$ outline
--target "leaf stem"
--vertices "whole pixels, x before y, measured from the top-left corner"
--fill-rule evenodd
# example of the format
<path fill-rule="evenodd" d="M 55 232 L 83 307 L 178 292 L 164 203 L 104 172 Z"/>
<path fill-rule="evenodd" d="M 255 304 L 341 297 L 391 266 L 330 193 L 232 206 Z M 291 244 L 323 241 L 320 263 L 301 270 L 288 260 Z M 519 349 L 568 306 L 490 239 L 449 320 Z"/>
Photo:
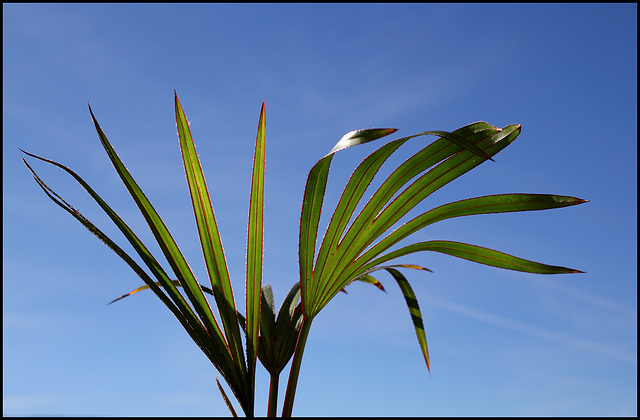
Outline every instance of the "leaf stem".
<path fill-rule="evenodd" d="M 302 324 L 292 362 L 283 406 L 282 417 L 291 417 L 293 405 L 298 379 L 302 358 L 311 324 L 312 318 L 305 318 Z"/>
<path fill-rule="evenodd" d="M 267 417 L 277 417 L 277 403 L 279 382 L 279 378 L 280 372 L 271 373 L 270 380 L 269 396 L 268 405 Z"/>

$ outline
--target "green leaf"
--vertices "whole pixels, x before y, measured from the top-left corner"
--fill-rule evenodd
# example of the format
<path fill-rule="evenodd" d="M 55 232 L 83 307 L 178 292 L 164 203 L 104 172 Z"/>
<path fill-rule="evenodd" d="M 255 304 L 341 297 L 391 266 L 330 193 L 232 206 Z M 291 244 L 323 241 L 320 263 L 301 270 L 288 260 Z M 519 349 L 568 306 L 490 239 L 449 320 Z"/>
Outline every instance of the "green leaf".
<path fill-rule="evenodd" d="M 448 140 L 457 145 L 467 150 L 476 155 L 493 161 L 492 157 L 488 153 L 477 146 L 477 145 L 463 137 L 458 135 L 454 132 L 452 133 L 441 131 L 431 131 L 430 134 L 437 135 Z"/>
<path fill-rule="evenodd" d="M 416 333 L 420 347 L 428 369 L 430 372 L 430 364 L 426 336 L 422 316 L 417 299 L 408 281 L 398 270 L 389 267 L 385 267 L 385 270 L 393 276 L 402 292 L 408 307 Z"/>
<path fill-rule="evenodd" d="M 238 417 L 237 414 L 225 392 L 216 376 L 216 382 L 219 390 L 233 418 L 234 417 Z"/>
<path fill-rule="evenodd" d="M 300 298 L 299 283 L 296 283 L 289 292 L 278 313 L 276 320 L 275 315 L 272 291 L 270 284 L 264 285 L 262 289 L 261 323 L 260 328 L 260 343 L 258 350 L 259 359 L 267 371 L 273 375 L 277 375 L 283 370 L 295 351 L 297 339 L 302 320 L 301 306 L 297 304 Z M 239 313 L 240 325 L 244 328 L 246 319 Z"/>
<path fill-rule="evenodd" d="M 260 309 L 262 292 L 263 234 L 264 184 L 265 162 L 265 136 L 266 126 L 265 105 L 263 101 L 259 119 L 254 158 L 250 203 L 248 227 L 246 278 L 246 327 L 247 361 L 249 372 L 249 380 L 251 384 L 255 383 L 256 358 L 258 349 L 261 312 Z M 271 301 L 274 299 L 271 292 Z"/>
<path fill-rule="evenodd" d="M 299 256 L 301 277 L 303 280 L 301 290 L 303 302 L 308 302 L 312 298 L 308 295 L 313 291 L 313 279 L 312 275 L 315 251 L 315 244 L 322 205 L 322 201 L 324 196 L 329 168 L 334 153 L 354 145 L 366 143 L 395 132 L 397 129 L 371 129 L 367 130 L 358 130 L 345 134 L 328 155 L 318 161 L 311 170 L 308 176 L 303 199 L 299 244 Z M 306 316 L 310 316 L 310 312 L 304 311 Z M 307 295 L 305 300 L 305 292 Z"/>
<path fill-rule="evenodd" d="M 364 273 L 355 278 L 354 281 L 364 281 L 377 286 L 384 291 L 382 285 L 370 275 L 373 272 L 384 269 L 394 277 L 402 292 L 408 307 L 417 336 L 428 370 L 430 371 L 430 365 L 426 337 L 422 317 L 416 297 L 410 285 L 406 279 L 396 268 L 407 268 L 432 272 L 430 269 L 416 265 L 408 264 L 397 264 L 386 266 L 378 266 L 370 268 Z"/>
<path fill-rule="evenodd" d="M 349 272 L 356 268 L 352 263 L 369 246 L 419 203 L 442 186 L 472 169 L 484 161 L 468 151 L 455 152 L 448 144 L 437 141 L 428 146 L 398 168 L 385 182 L 374 195 L 350 228 L 340 246 L 344 250 L 333 272 L 345 271 Z M 494 154 L 515 139 L 519 133 L 519 126 L 508 126 L 501 130 L 484 123 L 476 123 L 457 130 L 458 134 L 467 137 L 470 141 L 477 142 L 486 150 L 498 149 Z M 436 166 L 428 170 L 391 200 L 396 193 L 413 178 L 438 162 Z M 345 280 L 329 274 L 336 284 Z M 349 270 L 347 265 L 352 265 Z"/>
<path fill-rule="evenodd" d="M 359 267 L 353 266 L 354 260 L 381 235 L 421 201 L 438 188 L 486 160 L 442 137 L 450 133 L 438 131 L 426 131 L 416 135 L 396 140 L 385 145 L 373 153 L 360 164 L 349 181 L 335 210 L 320 248 L 311 281 L 302 273 L 302 289 L 309 289 L 308 294 L 302 293 L 306 316 L 315 314 L 331 300 L 335 294 L 354 278 L 353 274 Z M 387 178 L 347 229 L 347 224 L 373 178 L 389 155 L 410 139 L 421 135 L 441 135 L 440 139 L 427 146 L 403 163 Z M 494 154 L 515 138 L 519 132 L 519 126 L 509 126 L 501 130 L 481 121 L 457 130 L 452 135 L 463 138 L 490 154 Z M 426 172 L 392 200 L 404 185 L 426 170 Z M 322 196 L 318 196 L 311 205 L 320 206 Z M 303 252 L 308 254 L 313 250 L 309 248 Z M 306 227 L 301 224 L 301 234 Z"/>
<path fill-rule="evenodd" d="M 354 266 L 360 266 L 363 272 L 377 264 L 372 263 L 362 264 L 368 262 L 402 240 L 421 229 L 431 224 L 450 218 L 473 215 L 512 212 L 533 211 L 558 208 L 580 204 L 588 201 L 573 197 L 544 194 L 499 194 L 462 200 L 442 205 L 424 213 L 401 226 L 360 256 Z"/>
<path fill-rule="evenodd" d="M 246 375 L 247 371 L 234 298 L 223 249 L 202 169 L 197 155 L 186 117 L 176 94 L 175 99 L 175 111 L 182 156 L 204 257 L 218 309 L 223 323 L 225 336 L 233 359 L 233 364 L 241 390 L 233 389 L 243 409 L 247 415 L 253 414 L 253 382 Z M 190 269 L 163 224 L 152 220 L 152 229 L 159 232 L 159 243 L 181 282 L 185 282 L 185 290 L 190 292 L 190 299 L 203 318 L 208 322 L 215 334 L 221 334 L 210 308 Z"/>
<path fill-rule="evenodd" d="M 72 176 L 92 197 L 119 228 L 159 281 L 155 283 L 140 266 L 126 253 L 100 230 L 81 214 L 78 210 L 74 208 L 52 190 L 42 181 L 23 158 L 25 164 L 32 173 L 37 183 L 52 200 L 75 218 L 86 228 L 103 242 L 128 264 L 154 292 L 176 317 L 193 339 L 222 374 L 227 378 L 228 372 L 225 368 L 225 364 L 216 353 L 220 348 L 220 344 L 215 342 L 209 335 L 193 312 L 159 264 L 140 240 L 121 219 L 82 178 L 65 166 L 54 161 L 23 151 L 25 154 L 59 167 Z M 157 285 L 162 284 L 168 292 L 173 301 L 172 303 Z"/>
<path fill-rule="evenodd" d="M 195 279 L 187 263 L 164 223 L 147 198 L 128 171 L 105 136 L 90 108 L 89 109 L 95 126 L 102 144 L 118 174 L 143 215 L 162 251 L 177 277 L 179 282 L 183 285 L 188 296 L 196 311 L 204 322 L 207 328 L 221 336 L 221 332 L 204 296 Z"/>
<path fill-rule="evenodd" d="M 584 273 L 581 271 L 565 267 L 548 265 L 516 257 L 505 253 L 474 245 L 450 241 L 426 241 L 410 245 L 391 252 L 382 256 L 371 262 L 371 265 L 378 265 L 402 256 L 421 251 L 435 251 L 471 261 L 500 268 L 532 273 L 543 274 L 551 274 Z"/>
<path fill-rule="evenodd" d="M 301 304 L 299 304 L 300 298 L 300 283 L 295 283 L 290 290 L 284 300 L 281 306 L 277 316 L 275 328 L 275 338 L 278 345 L 275 353 L 273 369 L 272 373 L 282 371 L 294 353 L 303 317 Z"/>

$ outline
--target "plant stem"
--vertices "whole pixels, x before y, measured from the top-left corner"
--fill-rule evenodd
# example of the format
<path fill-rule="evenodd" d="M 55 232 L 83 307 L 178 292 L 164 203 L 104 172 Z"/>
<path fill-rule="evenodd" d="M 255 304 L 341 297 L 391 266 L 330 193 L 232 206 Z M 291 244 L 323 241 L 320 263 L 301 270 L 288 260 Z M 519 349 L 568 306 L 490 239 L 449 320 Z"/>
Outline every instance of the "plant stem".
<path fill-rule="evenodd" d="M 270 379 L 270 383 L 269 396 L 267 417 L 277 417 L 277 402 L 279 382 L 279 377 L 280 371 L 275 373 L 271 373 Z"/>
<path fill-rule="evenodd" d="M 310 328 L 312 319 L 307 319 L 305 318 L 302 324 L 291 366 L 289 378 L 286 391 L 282 414 L 282 417 L 291 417 L 293 405 L 298 379 L 302 358 Z"/>

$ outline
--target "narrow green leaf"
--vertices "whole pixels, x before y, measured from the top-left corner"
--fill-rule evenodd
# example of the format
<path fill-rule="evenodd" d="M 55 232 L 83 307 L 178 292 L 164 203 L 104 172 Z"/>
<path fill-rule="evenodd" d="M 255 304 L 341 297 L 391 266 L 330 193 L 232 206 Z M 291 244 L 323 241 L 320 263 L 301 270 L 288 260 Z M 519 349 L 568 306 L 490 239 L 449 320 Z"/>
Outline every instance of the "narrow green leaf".
<path fill-rule="evenodd" d="M 299 242 L 299 253 L 300 275 L 310 285 L 302 290 L 310 293 L 312 289 L 313 275 L 312 277 L 315 249 L 315 245 L 322 204 L 321 200 L 324 195 L 324 191 L 326 186 L 326 178 L 333 155 L 329 155 L 320 160 L 312 169 L 308 176 L 304 194 L 301 216 Z M 307 297 L 307 302 L 310 298 L 311 297 Z"/>
<path fill-rule="evenodd" d="M 154 274 L 160 281 L 155 283 L 147 274 L 132 258 L 79 212 L 47 186 L 23 158 L 23 161 L 33 175 L 37 183 L 52 200 L 75 218 L 126 262 L 154 292 L 176 317 L 199 347 L 225 377 L 229 374 L 225 364 L 215 353 L 220 347 L 207 333 L 204 328 L 191 309 L 173 285 L 157 262 L 138 238 L 120 218 L 95 192 L 91 187 L 74 172 L 65 166 L 51 160 L 23 151 L 25 154 L 59 167 L 74 177 L 110 217 L 127 238 Z M 164 285 L 169 294 L 178 307 L 162 292 L 157 283 Z"/>
<path fill-rule="evenodd" d="M 426 226 L 449 218 L 473 215 L 510 212 L 533 211 L 557 208 L 581 204 L 588 201 L 573 197 L 544 194 L 499 194 L 462 200 L 442 205 L 424 213 L 403 225 L 391 233 L 382 240 L 359 257 L 354 266 L 365 267 L 364 263 L 371 260 L 397 243 Z M 376 265 L 367 263 L 366 267 Z M 362 268 L 363 273 L 367 268 Z"/>
<path fill-rule="evenodd" d="M 488 153 L 477 146 L 477 145 L 463 137 L 456 134 L 455 132 L 453 133 L 442 131 L 431 131 L 431 134 L 437 135 L 448 140 L 452 142 L 476 155 L 493 161 L 492 157 Z"/>
<path fill-rule="evenodd" d="M 86 182 L 73 171 L 67 167 L 59 163 L 27 152 L 23 150 L 21 151 L 30 156 L 43 161 L 49 163 L 62 169 L 74 178 L 88 193 L 98 204 L 118 227 L 154 274 L 170 293 L 172 297 L 181 308 L 183 313 L 195 316 L 188 305 L 177 291 L 168 281 L 169 280 L 161 266 L 140 240 L 126 224 Z M 137 274 L 146 281 L 144 277 L 146 274 L 127 254 L 116 250 L 118 247 L 110 247 L 114 243 L 104 235 L 75 209 L 49 188 L 37 175 L 24 159 L 22 160 L 32 173 L 36 181 L 52 200 L 62 207 L 71 214 L 78 220 L 90 231 L 111 248 L 126 261 Z M 147 284 L 152 282 L 149 277 Z M 53 197 L 52 194 L 56 196 L 59 200 Z"/>
<path fill-rule="evenodd" d="M 315 275 L 322 278 L 324 270 L 328 266 L 327 262 L 334 259 L 338 250 L 338 244 L 343 233 L 357 205 L 376 174 L 388 157 L 411 137 L 395 140 L 381 147 L 365 159 L 354 172 L 350 178 L 345 188 L 333 214 L 328 226 L 319 250 L 317 259 L 315 263 L 316 270 Z M 314 300 L 318 294 L 322 293 L 321 287 L 317 287 L 316 293 L 313 294 Z M 342 287 L 341 291 L 346 291 Z"/>
<path fill-rule="evenodd" d="M 256 360 L 258 346 L 261 310 L 260 312 L 262 291 L 263 241 L 264 180 L 265 166 L 265 140 L 266 124 L 265 105 L 263 101 L 260 114 L 255 148 L 250 203 L 248 227 L 246 279 L 246 328 L 247 360 L 249 375 L 249 383 L 254 385 L 255 379 Z"/>
<path fill-rule="evenodd" d="M 303 309 L 305 316 L 311 315 L 304 306 L 304 302 L 311 302 L 311 294 L 314 290 L 312 274 L 315 254 L 315 245 L 318 231 L 318 227 L 330 164 L 334 153 L 345 148 L 371 141 L 395 132 L 395 129 L 373 129 L 369 130 L 359 130 L 348 133 L 338 142 L 331 152 L 316 163 L 309 173 L 303 198 L 300 227 L 299 250 L 299 255 Z"/>
<path fill-rule="evenodd" d="M 516 257 L 505 253 L 474 245 L 450 241 L 427 241 L 410 245 L 388 253 L 371 262 L 371 265 L 378 265 L 390 260 L 413 253 L 423 251 L 435 251 L 471 261 L 495 267 L 525 272 L 543 274 L 583 273 L 581 271 L 565 267 L 548 265 Z"/>
<path fill-rule="evenodd" d="M 195 148 L 186 117 L 176 94 L 175 95 L 175 110 L 178 135 L 188 184 L 191 197 L 197 226 L 204 257 L 212 288 L 224 328 L 224 333 L 240 379 L 244 400 L 240 402 L 247 415 L 253 412 L 253 398 L 244 372 L 247 372 L 233 293 L 221 241 L 203 172 Z M 196 282 L 188 278 L 186 290 L 190 290 L 202 307 L 203 315 L 209 316 L 210 308 Z M 210 318 L 216 320 L 211 313 Z"/>
<path fill-rule="evenodd" d="M 229 410 L 232 415 L 232 417 L 238 417 L 236 412 L 231 403 L 220 383 L 216 376 L 216 382 L 219 390 Z"/>
<path fill-rule="evenodd" d="M 184 287 L 185 292 L 210 334 L 219 342 L 223 342 L 228 346 L 207 301 L 183 255 L 160 217 L 138 185 L 128 171 L 107 139 L 89 107 L 90 113 L 101 142 L 119 176 L 135 202 L 152 232 L 159 246 L 177 278 Z M 238 359 L 238 352 L 233 353 L 220 349 L 218 357 L 222 358 L 220 364 L 226 367 L 225 374 L 225 379 L 230 379 L 229 385 L 245 410 L 247 408 L 248 398 L 246 394 L 245 378 L 242 367 L 245 361 L 241 350 L 239 353 L 242 358 Z M 197 213 L 201 212 L 200 208 L 193 210 Z M 185 161 L 185 168 L 190 167 Z M 227 357 L 232 356 L 233 361 Z"/>
<path fill-rule="evenodd" d="M 485 161 L 477 158 L 472 152 L 463 151 L 452 155 L 453 149 L 444 147 L 449 152 L 446 160 L 442 161 L 441 156 L 442 151 L 426 159 L 428 163 L 433 164 L 436 159 L 439 164 L 422 175 L 390 202 L 389 198 L 398 191 L 400 182 L 404 185 L 411 179 L 407 177 L 415 172 L 408 167 L 404 170 L 408 172 L 398 174 L 399 182 L 380 187 L 381 194 L 369 201 L 374 204 L 371 212 L 367 213 L 367 218 L 358 224 L 353 225 L 358 229 L 345 235 L 350 244 L 360 242 L 357 246 L 347 248 L 342 258 L 341 267 L 361 253 L 388 229 L 433 192 Z M 509 127 L 501 130 L 494 127 L 487 128 L 482 122 L 459 129 L 470 141 L 477 142 L 486 150 L 497 144 L 502 144 L 502 148 L 509 144 L 519 134 Z M 387 203 L 385 209 L 379 210 Z"/>
<path fill-rule="evenodd" d="M 396 281 L 402 292 L 408 307 L 416 333 L 428 370 L 430 371 L 430 364 L 426 337 L 421 313 L 417 299 L 407 279 L 397 270 L 393 268 L 385 267 L 386 271 L 392 275 Z"/>
<path fill-rule="evenodd" d="M 389 176 L 357 216 L 338 244 L 335 244 L 340 236 L 340 230 L 331 231 L 331 235 L 325 236 L 323 243 L 329 240 L 332 258 L 324 260 L 319 257 L 315 267 L 315 274 L 319 279 L 312 300 L 310 312 L 317 313 L 347 283 L 353 279 L 351 273 L 358 267 L 353 267 L 353 262 L 356 258 L 394 223 L 432 192 L 440 186 L 441 168 L 456 172 L 458 176 L 485 160 L 441 137 L 410 158 Z M 454 131 L 456 136 L 462 137 L 486 150 L 511 134 L 513 130 L 500 130 L 484 122 L 478 122 Z M 342 197 L 356 196 L 359 201 L 365 189 L 353 189 L 358 184 L 349 180 Z M 440 162 L 440 164 L 423 175 L 390 202 L 391 198 L 406 184 L 413 178 Z M 460 172 L 453 162 L 471 160 L 475 164 Z M 336 210 L 335 215 L 339 214 L 342 220 L 349 219 L 352 213 L 344 214 L 344 209 Z M 426 131 L 413 137 L 421 135 L 446 135 L 443 131 Z M 364 161 L 371 159 L 385 147 L 392 147 L 386 144 Z M 502 138 L 496 139 L 491 137 L 499 133 Z M 355 204 L 347 209 L 353 211 Z M 407 140 L 399 138 L 398 142 Z M 344 230 L 345 223 L 340 226 Z M 354 175 L 359 171 L 359 166 Z"/>

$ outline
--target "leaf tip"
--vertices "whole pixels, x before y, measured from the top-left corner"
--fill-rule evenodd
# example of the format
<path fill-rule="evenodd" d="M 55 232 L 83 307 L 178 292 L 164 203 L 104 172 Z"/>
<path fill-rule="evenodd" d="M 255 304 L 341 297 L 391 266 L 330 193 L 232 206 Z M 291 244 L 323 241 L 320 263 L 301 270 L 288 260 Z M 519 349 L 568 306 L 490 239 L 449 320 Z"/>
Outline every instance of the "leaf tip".
<path fill-rule="evenodd" d="M 88 107 L 92 120 L 95 123 L 93 124 L 97 124 L 96 118 L 95 117 L 92 111 L 92 109 L 90 103 L 88 103 Z"/>
<path fill-rule="evenodd" d="M 110 305 L 115 302 L 123 298 L 125 296 L 122 296 L 113 300 L 106 304 L 108 305 L 106 306 Z"/>

